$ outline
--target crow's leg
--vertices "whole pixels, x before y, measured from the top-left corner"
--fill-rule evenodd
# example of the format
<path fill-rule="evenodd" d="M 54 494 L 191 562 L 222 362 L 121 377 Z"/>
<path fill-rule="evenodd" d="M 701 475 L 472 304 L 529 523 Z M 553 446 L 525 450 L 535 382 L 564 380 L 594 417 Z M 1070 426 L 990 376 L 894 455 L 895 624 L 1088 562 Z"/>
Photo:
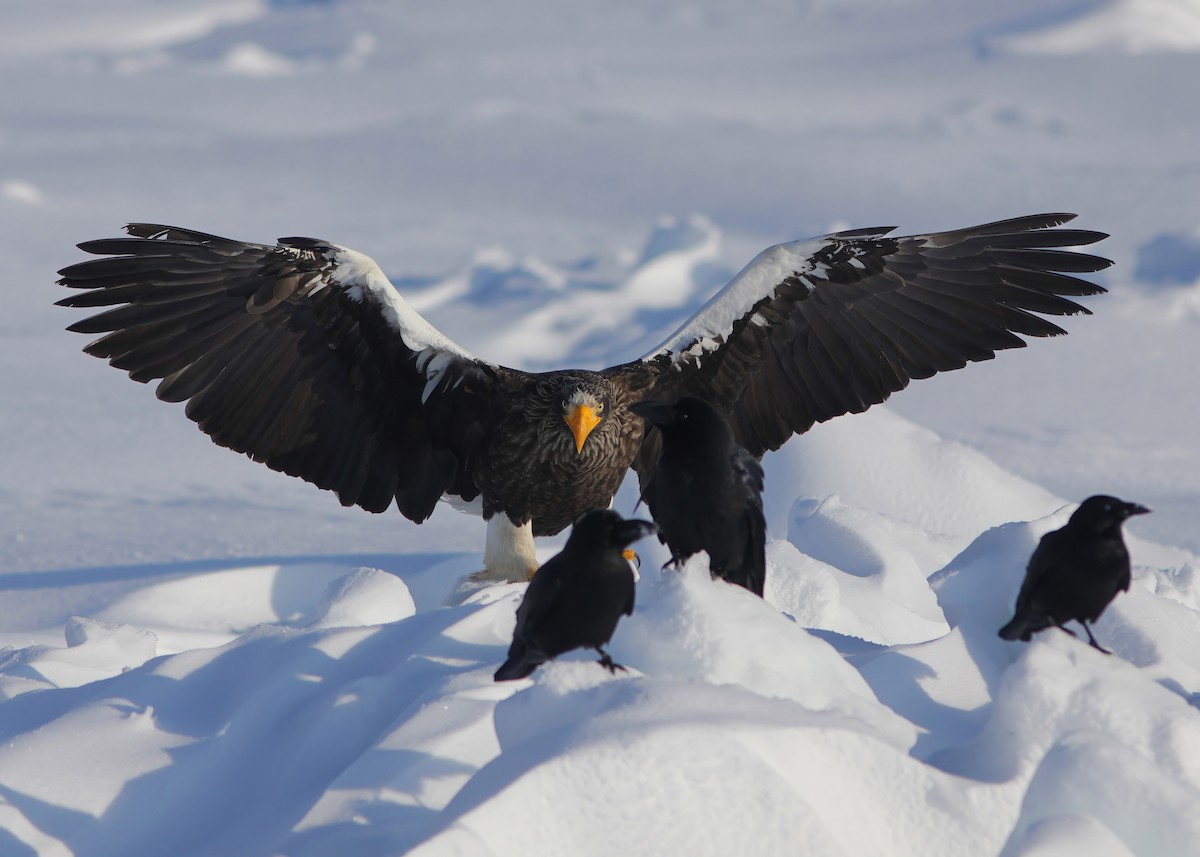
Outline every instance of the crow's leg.
<path fill-rule="evenodd" d="M 1067 633 L 1072 637 L 1077 638 L 1078 636 L 1077 634 L 1063 624 L 1055 621 L 1054 626 Z"/>
<path fill-rule="evenodd" d="M 1082 620 L 1078 620 L 1088 635 L 1090 645 L 1104 654 L 1111 655 L 1111 651 L 1106 649 L 1099 645 L 1086 621 Z"/>
<path fill-rule="evenodd" d="M 601 646 L 595 646 L 594 648 L 601 656 L 599 663 L 611 673 L 615 674 L 616 670 L 627 671 L 624 666 L 615 662 L 607 652 L 605 652 Z"/>
<path fill-rule="evenodd" d="M 676 555 L 672 552 L 671 558 L 663 564 L 661 571 L 664 572 L 669 568 L 673 570 L 678 571 L 682 569 L 684 563 L 684 559 Z"/>

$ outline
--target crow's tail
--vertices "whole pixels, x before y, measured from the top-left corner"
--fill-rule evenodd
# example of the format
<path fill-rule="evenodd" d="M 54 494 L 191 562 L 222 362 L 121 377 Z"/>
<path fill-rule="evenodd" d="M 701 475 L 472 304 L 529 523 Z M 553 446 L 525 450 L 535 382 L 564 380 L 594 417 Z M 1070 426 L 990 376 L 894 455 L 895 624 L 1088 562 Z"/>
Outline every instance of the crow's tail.
<path fill-rule="evenodd" d="M 531 657 L 527 649 L 514 653 L 510 653 L 509 657 L 494 675 L 494 681 L 503 681 L 520 679 L 528 677 L 543 661 L 539 659 Z"/>
<path fill-rule="evenodd" d="M 1032 631 L 1027 620 L 1019 614 L 998 631 L 999 635 L 1002 639 L 1013 641 L 1020 639 L 1027 642 L 1031 637 Z"/>

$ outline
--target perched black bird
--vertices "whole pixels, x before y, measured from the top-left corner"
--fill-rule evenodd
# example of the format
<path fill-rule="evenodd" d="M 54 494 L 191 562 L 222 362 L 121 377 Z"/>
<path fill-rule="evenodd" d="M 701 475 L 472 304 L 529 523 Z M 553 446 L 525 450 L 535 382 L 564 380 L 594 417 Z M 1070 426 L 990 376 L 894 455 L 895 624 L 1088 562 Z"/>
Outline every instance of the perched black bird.
<path fill-rule="evenodd" d="M 507 660 L 495 674 L 495 681 L 525 678 L 544 662 L 576 648 L 593 648 L 602 656 L 599 662 L 611 671 L 620 668 L 602 648 L 610 639 L 622 614 L 631 615 L 634 607 L 635 581 L 629 562 L 622 553 L 626 547 L 655 530 L 651 523 L 634 519 L 626 520 L 612 510 L 597 510 L 586 514 L 576 522 L 562 551 L 543 564 L 531 580 L 516 614 L 517 621 Z"/>
<path fill-rule="evenodd" d="M 711 573 L 762 596 L 765 579 L 765 522 L 762 499 L 764 473 L 758 460 L 736 442 L 727 421 L 710 403 L 688 396 L 671 405 L 648 401 L 635 404 L 630 409 L 661 432 L 661 456 L 642 487 L 643 497 L 676 564 L 701 551 L 708 551 Z"/>
<path fill-rule="evenodd" d="M 218 444 L 336 493 L 342 503 L 381 513 L 394 503 L 404 516 L 421 523 L 442 497 L 466 504 L 477 500 L 489 527 L 484 563 L 490 575 L 523 581 L 536 566 L 532 537 L 558 533 L 588 510 L 607 507 L 631 465 L 644 476 L 654 464 L 658 440 L 628 408 L 636 401 L 702 397 L 728 415 L 737 441 L 757 457 L 817 423 L 879 403 L 911 381 L 993 357 L 996 351 L 1065 332 L 1043 317 L 1088 312 L 1068 297 L 1104 291 L 1070 274 L 1099 271 L 1109 261 L 1060 248 L 1096 243 L 1104 233 L 1059 227 L 1074 215 L 1045 213 L 948 232 L 893 238 L 886 228 L 857 230 L 774 246 L 764 251 L 680 328 L 642 357 L 600 371 L 574 370 L 533 373 L 505 367 L 475 356 L 440 333 L 406 303 L 370 257 L 312 238 L 285 238 L 270 247 L 168 226 L 132 223 L 126 237 L 85 242 L 80 249 L 102 257 L 63 268 L 60 283 L 77 291 L 59 304 L 108 310 L 70 325 L 73 331 L 101 335 L 84 349 L 143 382 L 156 381 L 159 399 L 187 403 L 185 414 Z"/>
<path fill-rule="evenodd" d="M 1029 641 L 1033 633 L 1055 625 L 1073 635 L 1063 624 L 1071 620 L 1078 620 L 1087 633 L 1090 644 L 1101 652 L 1111 654 L 1098 644 L 1088 624 L 1096 620 L 1120 591 L 1127 591 L 1131 580 L 1129 555 L 1123 540 L 1121 526 L 1128 517 L 1149 512 L 1149 508 L 1105 495 L 1095 495 L 1082 502 L 1064 527 L 1043 536 L 1028 563 L 1026 575 L 1017 599 L 1014 618 L 998 632 L 1002 639 Z"/>

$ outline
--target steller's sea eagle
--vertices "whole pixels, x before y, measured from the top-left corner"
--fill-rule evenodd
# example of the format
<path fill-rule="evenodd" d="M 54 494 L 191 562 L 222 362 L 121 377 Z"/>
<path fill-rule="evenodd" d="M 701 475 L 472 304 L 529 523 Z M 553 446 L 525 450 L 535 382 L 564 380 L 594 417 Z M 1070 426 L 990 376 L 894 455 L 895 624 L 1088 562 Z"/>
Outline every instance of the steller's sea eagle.
<path fill-rule="evenodd" d="M 1064 296 L 1092 295 L 1105 290 L 1072 274 L 1102 270 L 1109 260 L 1060 248 L 1093 244 L 1106 234 L 1061 226 L 1075 215 L 1041 214 L 939 233 L 889 238 L 890 228 L 859 229 L 774 246 L 761 253 L 660 345 L 636 360 L 599 371 L 574 369 L 535 373 L 499 366 L 453 343 L 412 309 L 369 256 L 311 238 L 283 238 L 274 246 L 242 242 L 161 224 L 130 224 L 125 237 L 84 242 L 79 249 L 101 256 L 60 270 L 61 284 L 79 291 L 57 303 L 73 307 L 114 307 L 69 326 L 75 332 L 104 335 L 84 348 L 143 383 L 158 379 L 157 398 L 186 403 L 186 414 L 218 444 L 336 493 L 342 503 L 381 513 L 394 503 L 411 521 L 425 521 L 440 498 L 480 503 L 489 525 L 483 565 L 488 576 L 523 580 L 537 567 L 532 536 L 557 534 L 588 510 L 607 507 L 631 465 L 644 480 L 659 451 L 659 436 L 629 409 L 644 398 L 671 403 L 685 396 L 704 398 L 727 414 L 738 443 L 758 457 L 818 422 L 876 405 L 909 382 L 1026 345 L 1021 336 L 1054 336 L 1065 332 L 1043 317 L 1089 312 Z"/>

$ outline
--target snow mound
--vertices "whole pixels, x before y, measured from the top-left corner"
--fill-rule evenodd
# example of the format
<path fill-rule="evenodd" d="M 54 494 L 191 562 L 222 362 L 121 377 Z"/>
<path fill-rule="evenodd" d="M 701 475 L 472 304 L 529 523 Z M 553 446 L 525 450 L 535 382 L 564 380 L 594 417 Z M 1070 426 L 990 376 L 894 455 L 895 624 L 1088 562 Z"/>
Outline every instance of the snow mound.
<path fill-rule="evenodd" d="M 157 655 L 158 637 L 148 630 L 79 617 L 71 617 L 64 631 L 66 648 L 46 645 L 36 645 L 17 650 L 9 650 L 0 657 L 0 698 L 8 698 L 28 691 L 53 687 L 75 687 L 93 682 L 141 665 Z"/>
<path fill-rule="evenodd" d="M 96 614 L 99 619 L 153 630 L 167 651 L 179 651 L 198 646 L 213 646 L 229 642 L 245 631 L 261 623 L 306 624 L 341 618 L 349 624 L 375 624 L 368 619 L 353 622 L 352 612 L 386 621 L 410 614 L 412 599 L 402 583 L 389 584 L 388 576 L 367 569 L 348 577 L 342 567 L 310 562 L 286 567 L 276 564 L 244 568 L 222 569 L 149 584 L 114 600 Z M 357 597 L 359 586 L 364 592 L 376 588 L 395 604 L 372 607 Z"/>
<path fill-rule="evenodd" d="M 766 478 L 764 499 L 770 532 L 787 532 L 790 511 L 799 486 L 808 498 L 824 498 L 836 494 L 846 506 L 869 509 L 896 522 L 908 524 L 945 541 L 952 553 L 963 548 L 969 538 L 996 524 L 1048 513 L 1062 505 L 1062 501 L 1043 489 L 1008 472 L 973 448 L 945 439 L 880 405 L 864 413 L 846 416 L 817 425 L 776 452 L 763 456 Z"/>
<path fill-rule="evenodd" d="M 451 819 L 411 854 L 475 853 L 481 848 L 497 856 L 535 853 L 553 842 L 555 852 L 588 855 L 623 853 L 745 853 L 748 846 L 789 853 L 914 855 L 928 852 L 910 845 L 933 835 L 966 853 L 971 849 L 970 785 L 922 765 L 837 711 L 814 711 L 787 700 L 764 700 L 737 687 L 667 679 L 652 681 L 634 676 L 588 680 L 574 664 L 496 706 L 496 722 L 502 753 L 476 774 L 444 811 Z M 879 810 L 889 813 L 887 825 L 867 822 Z"/>
<path fill-rule="evenodd" d="M 1010 842 L 1019 842 L 1030 828 L 1046 818 L 1083 816 L 1101 820 L 1134 854 L 1191 855 L 1200 832 L 1200 817 L 1180 810 L 1200 799 L 1200 770 L 1192 762 L 1200 748 L 1200 719 L 1186 701 L 1145 677 L 1129 663 L 1090 650 L 1059 632 L 1026 647 L 1001 679 L 989 721 L 973 744 L 936 754 L 930 762 L 946 770 L 986 781 L 1027 783 Z"/>
<path fill-rule="evenodd" d="M 823 629 L 885 645 L 920 642 L 941 636 L 949 630 L 933 594 L 925 584 L 925 578 L 947 561 L 953 550 L 926 532 L 868 511 L 846 507 L 836 495 L 821 502 L 802 499 L 794 503 L 786 541 L 774 541 L 769 546 L 766 598 L 806 627 Z"/>
<path fill-rule="evenodd" d="M 624 620 L 610 650 L 616 660 L 650 676 L 662 675 L 742 687 L 764 697 L 790 699 L 813 711 L 834 711 L 904 749 L 916 739 L 910 727 L 877 703 L 868 686 L 830 645 L 806 632 L 799 624 L 740 587 L 709 579 L 706 554 L 697 554 L 679 571 L 639 585 L 639 601 L 634 615 Z"/>
<path fill-rule="evenodd" d="M 415 614 L 416 608 L 412 595 L 402 580 L 394 575 L 375 569 L 362 568 L 331 582 L 322 597 L 317 618 L 310 625 L 315 628 L 348 627 L 375 625 L 401 621 Z"/>

